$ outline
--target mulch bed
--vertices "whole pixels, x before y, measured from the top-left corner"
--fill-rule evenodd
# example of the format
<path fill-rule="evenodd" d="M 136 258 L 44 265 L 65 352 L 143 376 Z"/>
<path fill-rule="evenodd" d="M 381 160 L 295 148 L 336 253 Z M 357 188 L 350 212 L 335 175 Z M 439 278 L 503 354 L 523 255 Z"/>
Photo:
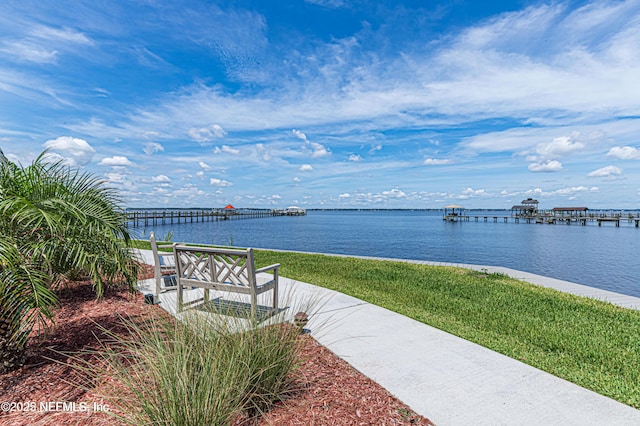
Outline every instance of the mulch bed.
<path fill-rule="evenodd" d="M 78 387 L 76 383 L 87 383 L 87 378 L 67 363 L 78 363 L 66 355 L 99 348 L 98 339 L 105 341 L 103 328 L 125 337 L 127 332 L 120 322 L 120 318 L 143 319 L 162 311 L 158 306 L 146 305 L 140 293 L 132 294 L 125 290 L 108 289 L 102 301 L 96 301 L 90 281 L 71 282 L 59 291 L 60 305 L 54 318 L 55 326 L 46 336 L 32 336 L 28 344 L 27 364 L 19 370 L 0 376 L 0 402 L 8 402 L 13 411 L 0 410 L 0 425 L 83 425 L 102 426 L 118 424 L 114 418 L 99 410 L 103 409 L 114 410 L 100 397 L 101 385 L 89 383 L 88 389 Z M 248 426 L 267 425 L 432 425 L 428 419 L 417 415 L 378 384 L 363 375 L 308 335 L 303 335 L 299 354 L 302 364 L 297 373 L 295 391 L 259 418 L 238 418 L 236 425 Z M 141 278 L 148 278 L 152 271 L 148 267 Z M 86 354 L 81 357 L 91 362 L 91 356 Z M 43 411 L 43 403 L 50 411 Z"/>

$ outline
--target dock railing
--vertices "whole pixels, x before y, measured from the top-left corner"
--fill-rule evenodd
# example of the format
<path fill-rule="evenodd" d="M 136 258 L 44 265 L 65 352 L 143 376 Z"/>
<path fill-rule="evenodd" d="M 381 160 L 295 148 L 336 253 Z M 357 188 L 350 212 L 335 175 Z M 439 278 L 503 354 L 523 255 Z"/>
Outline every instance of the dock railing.
<path fill-rule="evenodd" d="M 141 226 L 190 223 L 206 222 L 210 221 L 243 219 L 260 218 L 280 216 L 301 216 L 306 215 L 306 211 L 301 209 L 294 212 L 289 211 L 286 209 L 281 210 L 275 209 L 227 209 L 222 208 L 218 209 L 133 209 L 125 211 L 127 223 L 132 226 Z"/>

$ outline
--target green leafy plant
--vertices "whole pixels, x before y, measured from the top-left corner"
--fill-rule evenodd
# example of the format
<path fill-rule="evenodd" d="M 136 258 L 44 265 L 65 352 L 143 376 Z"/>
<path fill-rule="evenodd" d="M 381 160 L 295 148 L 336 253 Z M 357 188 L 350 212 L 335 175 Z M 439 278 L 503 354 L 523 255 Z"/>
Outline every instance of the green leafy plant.
<path fill-rule="evenodd" d="M 130 238 L 116 192 L 91 174 L 83 173 L 60 162 L 47 161 L 46 151 L 28 166 L 23 167 L 8 160 L 0 149 L 0 374 L 20 367 L 24 362 L 25 344 L 31 330 L 37 326 L 45 327 L 57 300 L 52 288 L 65 274 L 91 276 L 98 297 L 102 296 L 105 285 L 116 282 L 128 283 L 132 289 L 137 279 L 137 263 L 128 249 Z"/>
<path fill-rule="evenodd" d="M 417 415 L 413 412 L 407 409 L 403 408 L 399 408 L 398 411 L 402 418 L 404 422 L 414 423 Z"/>

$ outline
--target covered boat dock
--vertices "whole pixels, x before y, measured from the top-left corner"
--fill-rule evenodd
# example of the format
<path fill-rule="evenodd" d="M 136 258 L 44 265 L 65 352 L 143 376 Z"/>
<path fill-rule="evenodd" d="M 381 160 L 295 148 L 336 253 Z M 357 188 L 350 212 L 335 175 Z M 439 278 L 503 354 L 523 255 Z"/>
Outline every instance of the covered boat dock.
<path fill-rule="evenodd" d="M 465 208 L 459 205 L 455 204 L 450 205 L 446 206 L 445 205 L 443 215 L 443 220 L 454 222 L 460 220 L 465 216 Z"/>

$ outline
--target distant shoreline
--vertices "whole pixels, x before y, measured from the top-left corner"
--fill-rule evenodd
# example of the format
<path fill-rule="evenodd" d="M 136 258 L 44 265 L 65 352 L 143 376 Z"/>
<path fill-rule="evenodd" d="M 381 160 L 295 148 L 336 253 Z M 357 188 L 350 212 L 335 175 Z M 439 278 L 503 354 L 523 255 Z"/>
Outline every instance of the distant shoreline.
<path fill-rule="evenodd" d="M 306 208 L 305 211 L 362 211 L 366 212 L 381 211 L 414 211 L 437 212 L 443 211 L 445 208 Z M 146 210 L 169 211 L 205 210 L 218 209 L 222 207 L 191 207 L 187 208 L 177 207 L 127 207 L 126 211 Z M 509 212 L 513 209 L 507 208 L 466 208 L 465 211 L 473 212 L 477 212 L 481 211 L 486 212 Z M 603 208 L 601 209 L 589 209 L 590 212 L 640 212 L 640 208 L 634 209 L 625 209 Z M 273 210 L 273 208 L 238 207 L 236 210 Z M 542 210 L 551 210 L 549 209 L 539 209 Z"/>

